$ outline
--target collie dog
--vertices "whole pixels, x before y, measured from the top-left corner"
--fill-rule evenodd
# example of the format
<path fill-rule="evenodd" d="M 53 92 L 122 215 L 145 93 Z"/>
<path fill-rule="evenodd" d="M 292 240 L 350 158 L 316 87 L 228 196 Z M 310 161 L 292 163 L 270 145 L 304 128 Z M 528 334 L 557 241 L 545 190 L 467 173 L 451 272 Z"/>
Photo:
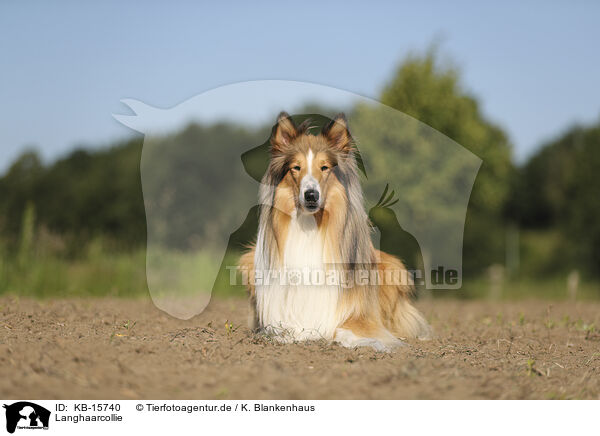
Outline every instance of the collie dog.
<path fill-rule="evenodd" d="M 344 114 L 339 114 L 317 135 L 310 133 L 311 125 L 306 122 L 297 126 L 286 112 L 280 114 L 270 137 L 270 162 L 262 181 L 259 194 L 260 208 L 259 225 L 256 243 L 240 259 L 239 266 L 248 272 L 248 288 L 253 313 L 251 325 L 284 342 L 324 339 L 337 342 L 346 347 L 370 346 L 382 352 L 402 344 L 400 338 L 427 338 L 430 331 L 426 319 L 409 303 L 413 287 L 403 263 L 398 259 L 374 248 L 371 238 L 371 226 L 364 208 L 356 158 L 356 150 Z"/>

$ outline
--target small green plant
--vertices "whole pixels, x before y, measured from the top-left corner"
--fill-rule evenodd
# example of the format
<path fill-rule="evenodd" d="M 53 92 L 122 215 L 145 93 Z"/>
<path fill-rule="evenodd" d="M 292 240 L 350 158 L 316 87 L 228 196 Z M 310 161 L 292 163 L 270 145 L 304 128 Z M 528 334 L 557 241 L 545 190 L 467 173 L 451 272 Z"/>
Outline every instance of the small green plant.
<path fill-rule="evenodd" d="M 130 336 L 132 333 L 133 328 L 134 328 L 137 323 L 137 321 L 126 320 L 126 321 L 121 324 L 117 329 L 117 330 L 113 331 L 110 337 L 110 342 L 112 342 L 113 341 L 115 337 L 123 337 Z M 124 329 L 126 330 L 125 334 L 118 331 L 118 329 Z"/>
<path fill-rule="evenodd" d="M 600 357 L 600 352 L 597 352 L 593 353 L 589 360 L 586 363 L 586 365 L 588 365 L 594 360 L 599 357 Z"/>
<path fill-rule="evenodd" d="M 134 321 L 132 322 L 131 320 L 127 320 L 123 325 L 123 326 L 127 331 L 131 331 L 135 326 L 137 322 L 138 321 Z"/>
<path fill-rule="evenodd" d="M 525 316 L 523 312 L 520 312 L 519 317 L 519 321 L 518 321 L 520 326 L 523 326 L 525 323 Z"/>
<path fill-rule="evenodd" d="M 595 332 L 595 324 L 593 323 L 591 324 L 586 324 L 584 325 L 585 339 L 590 339 L 590 338 Z"/>
<path fill-rule="evenodd" d="M 576 329 L 579 331 L 586 333 L 586 339 L 591 333 L 592 335 L 595 331 L 595 323 L 587 323 L 580 319 L 579 319 L 576 324 Z"/>
<path fill-rule="evenodd" d="M 535 360 L 531 358 L 527 360 L 527 375 L 530 376 L 535 376 L 533 375 L 541 376 L 542 374 L 539 370 L 535 368 Z"/>
<path fill-rule="evenodd" d="M 226 332 L 228 336 L 229 336 L 236 331 L 238 327 L 234 327 L 234 324 L 230 322 L 228 321 L 230 320 L 226 320 L 225 325 Z"/>
<path fill-rule="evenodd" d="M 215 397 L 217 399 L 225 399 L 229 394 L 229 390 L 225 387 L 223 387 L 216 392 Z"/>

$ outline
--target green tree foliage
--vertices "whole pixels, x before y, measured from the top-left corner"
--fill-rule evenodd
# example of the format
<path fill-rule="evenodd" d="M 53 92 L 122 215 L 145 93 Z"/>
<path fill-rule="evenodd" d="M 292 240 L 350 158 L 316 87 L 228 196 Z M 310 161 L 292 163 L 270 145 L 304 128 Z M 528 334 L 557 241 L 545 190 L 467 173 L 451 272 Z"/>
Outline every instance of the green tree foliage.
<path fill-rule="evenodd" d="M 504 236 L 504 226 L 502 215 L 509 192 L 509 182 L 513 169 L 511 161 L 511 147 L 507 138 L 503 131 L 484 116 L 476 99 L 464 91 L 460 83 L 458 71 L 452 67 L 441 65 L 437 58 L 435 51 L 431 50 L 424 56 L 411 55 L 403 61 L 390 82 L 384 88 L 380 98 L 383 103 L 401 111 L 427 124 L 442 133 L 481 158 L 483 162 L 473 188 L 468 210 L 464 239 L 464 258 L 466 271 L 478 271 L 494 262 L 504 262 L 503 244 Z"/>
<path fill-rule="evenodd" d="M 389 182 L 391 189 L 390 203 L 397 197 L 397 204 L 391 208 L 370 210 L 370 217 L 381 233 L 381 243 L 385 250 L 399 256 L 410 266 L 419 265 L 422 259 L 427 278 L 431 277 L 430 271 L 440 265 L 454 269 L 462 267 L 462 234 L 467 203 L 481 160 L 446 136 L 402 112 L 383 105 L 373 105 L 365 103 L 357 105 L 350 117 L 350 125 L 365 165 L 367 176 L 362 183 L 369 206 L 374 203 Z M 411 240 L 411 235 L 418 243 L 417 250 Z"/>
<path fill-rule="evenodd" d="M 138 245 L 145 240 L 145 219 L 139 172 L 139 166 L 142 143 L 137 139 L 97 151 L 77 150 L 47 167 L 43 166 L 36 152 L 27 152 L 20 157 L 0 180 L 0 214 L 3 218 L 1 230 L 4 238 L 13 246 L 18 245 L 27 205 L 33 205 L 36 215 L 36 226 L 63 235 L 71 240 L 70 249 L 76 251 L 85 242 L 96 236 L 109 236 L 123 247 Z"/>
<path fill-rule="evenodd" d="M 508 209 L 512 215 L 517 216 L 522 227 L 532 229 L 558 230 L 561 237 L 560 244 L 560 263 L 556 266 L 561 269 L 574 268 L 583 268 L 595 275 L 600 275 L 600 171 L 600 123 L 587 127 L 574 127 L 558 138 L 546 144 L 519 170 L 512 187 L 513 193 Z"/>
<path fill-rule="evenodd" d="M 268 140 L 270 129 L 249 129 L 229 123 L 219 123 L 210 125 L 191 124 L 181 131 L 169 135 L 154 137 L 146 137 L 142 162 L 142 181 L 147 203 L 148 221 L 152 241 L 167 247 L 185 250 L 219 246 L 242 222 L 249 209 L 257 203 L 258 183 L 254 183 L 241 157 L 250 150 L 259 146 Z M 263 163 L 268 163 L 268 154 L 261 155 Z M 253 231 L 246 242 L 255 236 Z"/>
<path fill-rule="evenodd" d="M 28 203 L 24 212 L 22 224 L 20 243 L 18 257 L 18 262 L 21 267 L 30 259 L 33 245 L 35 222 L 35 209 L 32 203 Z"/>
<path fill-rule="evenodd" d="M 18 243 L 21 230 L 22 218 L 27 204 L 35 201 L 40 184 L 41 178 L 45 171 L 40 158 L 36 152 L 31 150 L 27 150 L 14 162 L 7 172 L 4 177 L 0 178 L 0 228 L 5 239 L 9 239 L 12 244 Z"/>

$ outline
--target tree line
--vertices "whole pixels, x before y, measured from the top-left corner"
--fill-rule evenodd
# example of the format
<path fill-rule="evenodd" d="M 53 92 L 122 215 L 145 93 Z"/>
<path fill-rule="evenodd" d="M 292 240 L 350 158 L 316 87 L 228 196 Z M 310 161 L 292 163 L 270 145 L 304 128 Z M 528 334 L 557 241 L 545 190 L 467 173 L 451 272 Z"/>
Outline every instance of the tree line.
<path fill-rule="evenodd" d="M 414 54 L 404 60 L 381 92 L 380 101 L 421 121 L 447 136 L 480 157 L 483 162 L 473 187 L 467 213 L 464 238 L 464 267 L 466 273 L 479 274 L 492 264 L 505 264 L 509 229 L 519 229 L 519 242 L 524 274 L 555 274 L 576 268 L 594 276 L 600 275 L 600 131 L 600 124 L 573 127 L 555 139 L 545 144 L 523 165 L 516 166 L 511 159 L 512 145 L 503 130 L 483 115 L 478 100 L 464 89 L 458 71 L 439 62 L 434 52 L 419 56 Z M 137 137 L 100 150 L 79 149 L 45 166 L 35 150 L 25 151 L 0 178 L 0 251 L 10 255 L 18 253 L 27 219 L 35 222 L 35 237 L 49 246 L 54 255 L 77 257 L 91 240 L 101 238 L 116 250 L 128 250 L 142 247 L 146 242 L 146 221 L 140 174 L 143 138 Z M 228 122 L 211 125 L 192 124 L 164 141 L 180 140 L 191 146 L 200 140 L 211 145 L 213 152 L 226 149 L 231 143 L 263 145 L 269 126 L 251 131 Z M 202 171 L 211 175 L 211 186 L 227 188 L 224 181 L 228 175 L 207 167 Z M 216 229 L 229 218 L 214 216 Z M 202 218 L 205 209 L 198 208 L 197 215 Z M 235 197 L 234 191 L 222 194 Z M 403 187 L 394 187 L 400 194 Z"/>

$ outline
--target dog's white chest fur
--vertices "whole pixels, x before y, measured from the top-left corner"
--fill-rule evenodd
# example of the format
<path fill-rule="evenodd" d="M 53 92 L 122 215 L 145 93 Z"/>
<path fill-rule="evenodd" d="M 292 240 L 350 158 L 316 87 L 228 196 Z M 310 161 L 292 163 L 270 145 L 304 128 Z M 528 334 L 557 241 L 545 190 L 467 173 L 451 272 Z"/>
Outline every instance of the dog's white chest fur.
<path fill-rule="evenodd" d="M 291 219 L 285 244 L 283 264 L 280 270 L 275 272 L 277 277 L 271 279 L 269 284 L 264 284 L 256 287 L 257 307 L 260 324 L 270 333 L 275 335 L 280 339 L 291 341 L 296 340 L 307 340 L 324 338 L 329 340 L 333 339 L 334 333 L 339 324 L 338 307 L 339 286 L 327 286 L 326 271 L 323 256 L 324 244 L 314 217 L 310 215 L 297 215 Z"/>

